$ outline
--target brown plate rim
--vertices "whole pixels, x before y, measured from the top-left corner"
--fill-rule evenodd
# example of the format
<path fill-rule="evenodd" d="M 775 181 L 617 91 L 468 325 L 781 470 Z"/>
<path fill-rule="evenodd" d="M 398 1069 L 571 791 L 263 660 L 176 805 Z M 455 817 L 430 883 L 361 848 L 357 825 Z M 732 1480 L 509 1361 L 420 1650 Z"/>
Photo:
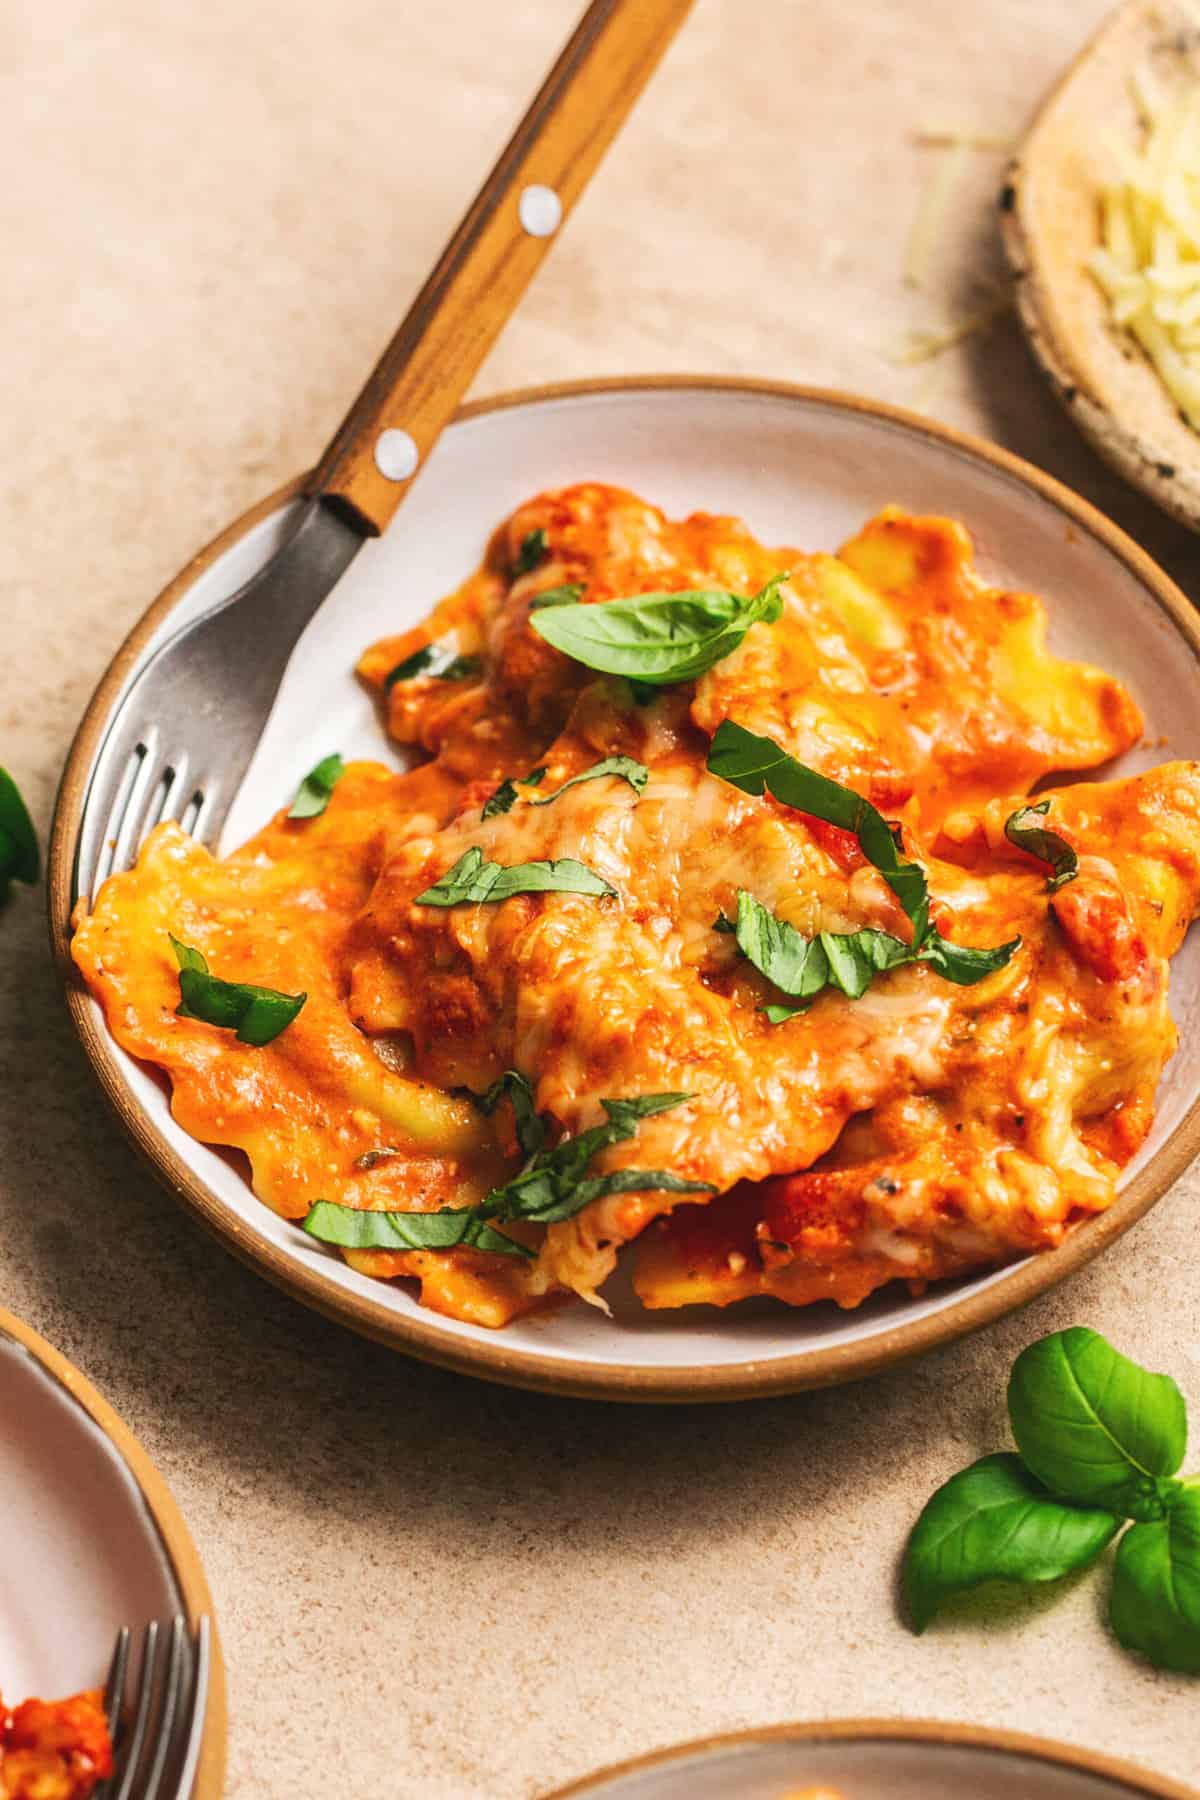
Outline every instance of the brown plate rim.
<path fill-rule="evenodd" d="M 210 1628 L 210 1673 L 203 1735 L 192 1800 L 220 1800 L 225 1770 L 227 1726 L 226 1681 L 224 1663 L 212 1597 L 200 1558 L 182 1515 L 162 1476 L 125 1422 L 80 1371 L 61 1352 L 9 1310 L 0 1305 L 0 1335 L 20 1345 L 90 1418 L 116 1450 L 141 1494 L 181 1592 L 191 1626 L 207 1616 Z"/>
<path fill-rule="evenodd" d="M 688 1755 L 746 1745 L 783 1741 L 849 1743 L 862 1741 L 948 1744 L 956 1747 L 1026 1754 L 1048 1765 L 1124 1783 L 1133 1793 L 1156 1800 L 1200 1800 L 1195 1790 L 1121 1759 L 1026 1733 L 946 1721 L 867 1718 L 781 1724 L 712 1735 L 665 1747 L 614 1764 L 542 1796 L 542 1800 L 583 1800 L 614 1779 L 664 1766 Z"/>
<path fill-rule="evenodd" d="M 192 1213 L 238 1257 L 300 1302 L 367 1337 L 444 1368 L 518 1387 L 567 1396 L 638 1402 L 729 1401 L 801 1391 L 858 1379 L 958 1339 L 1026 1304 L 1083 1266 L 1138 1221 L 1200 1152 L 1200 1091 L 1166 1143 L 1103 1214 L 1074 1232 L 1061 1247 L 1016 1265 L 1007 1277 L 922 1319 L 899 1323 L 865 1341 L 807 1350 L 763 1364 L 749 1361 L 731 1368 L 668 1364 L 642 1368 L 541 1355 L 507 1347 L 500 1332 L 495 1343 L 454 1339 L 430 1318 L 407 1319 L 367 1295 L 345 1294 L 271 1245 L 256 1241 L 158 1132 L 126 1090 L 112 1041 L 97 1022 L 69 954 L 72 867 L 89 767 L 119 688 L 148 638 L 204 570 L 255 525 L 303 490 L 303 476 L 283 485 L 233 522 L 182 568 L 133 627 L 97 687 L 73 740 L 58 793 L 48 851 L 47 896 L 52 945 L 76 1034 L 111 1106 L 137 1149 Z M 570 381 L 510 391 L 465 406 L 456 417 L 465 421 L 502 410 L 606 394 L 698 390 L 789 400 L 858 415 L 932 439 L 1029 487 L 1110 551 L 1142 583 L 1200 660 L 1200 622 L 1177 585 L 1118 526 L 1052 476 L 983 439 L 873 399 L 812 386 L 748 377 L 674 374 Z"/>

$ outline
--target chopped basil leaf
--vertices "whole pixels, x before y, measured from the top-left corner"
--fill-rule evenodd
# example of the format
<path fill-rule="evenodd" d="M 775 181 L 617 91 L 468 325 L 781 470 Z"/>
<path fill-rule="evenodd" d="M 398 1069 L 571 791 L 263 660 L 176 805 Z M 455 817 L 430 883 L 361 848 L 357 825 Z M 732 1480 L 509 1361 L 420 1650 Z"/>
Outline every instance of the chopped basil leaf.
<path fill-rule="evenodd" d="M 766 791 L 783 803 L 854 834 L 864 855 L 880 871 L 913 924 L 915 941 L 923 939 L 928 923 L 928 892 L 924 871 L 919 864 L 901 860 L 893 830 L 880 813 L 863 796 L 794 759 L 770 738 L 753 733 L 730 720 L 723 721 L 712 738 L 706 768 L 746 793 L 760 796 Z"/>
<path fill-rule="evenodd" d="M 627 782 L 639 796 L 649 780 L 649 770 L 640 762 L 626 755 L 616 755 L 603 760 L 567 780 L 553 793 L 531 800 L 529 804 L 535 806 L 543 806 L 551 804 L 570 788 L 580 783 L 607 776 L 617 777 Z"/>
<path fill-rule="evenodd" d="M 801 1006 L 764 1009 L 773 1024 L 805 1008 L 827 985 L 837 988 L 851 998 L 859 998 L 877 973 L 914 960 L 912 951 L 902 940 L 871 927 L 849 934 L 822 932 L 808 939 L 787 921 L 780 920 L 744 890 L 738 890 L 738 917 L 734 928 L 737 944 L 752 965 Z"/>
<path fill-rule="evenodd" d="M 653 683 L 629 677 L 629 684 L 632 697 L 636 705 L 645 706 L 655 701 L 659 696 L 659 688 Z"/>
<path fill-rule="evenodd" d="M 812 1000 L 789 1003 L 774 1003 L 766 1005 L 759 1009 L 772 1025 L 782 1023 L 811 1009 Z"/>
<path fill-rule="evenodd" d="M 548 643 L 589 668 L 627 677 L 651 688 L 697 678 L 738 647 L 754 622 L 775 622 L 783 611 L 779 588 L 788 578 L 787 572 L 774 576 L 755 596 L 742 596 L 723 590 L 696 590 L 644 594 L 605 602 L 556 606 L 531 615 L 530 624 Z"/>
<path fill-rule="evenodd" d="M 345 765 L 340 754 L 334 753 L 319 761 L 301 783 L 288 814 L 288 818 L 303 819 L 317 816 L 324 812 L 334 788 L 344 772 Z"/>
<path fill-rule="evenodd" d="M 239 1041 L 258 1047 L 268 1044 L 292 1023 L 306 1002 L 306 992 L 293 996 L 247 984 L 227 982 L 210 974 L 206 959 L 200 951 L 184 944 L 168 933 L 180 971 L 181 1002 L 176 1009 L 177 1016 L 199 1020 L 218 1027 L 235 1030 Z"/>
<path fill-rule="evenodd" d="M 677 1192 L 712 1192 L 713 1183 L 688 1181 L 669 1172 L 627 1169 L 588 1179 L 586 1172 L 594 1154 L 635 1135 L 639 1120 L 682 1104 L 692 1096 L 682 1093 L 665 1093 L 628 1099 L 603 1099 L 608 1120 L 533 1156 L 524 1170 L 509 1182 L 491 1192 L 482 1204 L 488 1215 L 507 1219 L 518 1218 L 549 1224 L 572 1217 L 593 1200 L 605 1194 L 653 1189 Z"/>
<path fill-rule="evenodd" d="M 685 1193 L 713 1192 L 713 1183 L 687 1180 L 669 1171 L 627 1168 L 588 1178 L 587 1167 L 597 1152 L 634 1136 L 640 1120 L 688 1101 L 691 1095 L 677 1092 L 602 1101 L 608 1120 L 546 1150 L 540 1146 L 529 1155 L 525 1168 L 510 1181 L 493 1190 L 475 1207 L 430 1213 L 365 1212 L 328 1202 L 317 1202 L 304 1221 L 304 1229 L 322 1241 L 348 1248 L 415 1249 L 445 1250 L 461 1246 L 527 1256 L 533 1253 L 491 1227 L 488 1221 L 510 1222 L 517 1219 L 546 1224 L 567 1220 L 596 1199 L 608 1194 L 648 1190 Z M 483 1095 L 480 1104 L 489 1111 L 506 1091 L 515 1107 L 529 1105 L 524 1128 L 518 1112 L 518 1125 L 532 1142 L 532 1087 L 518 1071 L 509 1071 Z"/>
<path fill-rule="evenodd" d="M 919 959 L 926 962 L 945 979 L 957 985 L 973 985 L 1006 965 L 1022 942 L 1019 936 L 999 946 L 988 948 L 978 948 L 959 945 L 942 938 L 936 930 L 931 928 L 919 951 Z"/>
<path fill-rule="evenodd" d="M 414 904 L 447 907 L 468 903 L 500 902 L 516 894 L 539 892 L 563 892 L 603 897 L 615 896 L 617 890 L 586 866 L 571 858 L 533 862 L 506 867 L 497 863 L 484 860 L 482 850 L 473 845 L 438 881 L 415 898 Z"/>
<path fill-rule="evenodd" d="M 491 1085 L 478 1099 L 478 1104 L 486 1116 L 493 1113 L 500 1100 L 507 1095 L 512 1105 L 518 1143 L 523 1154 L 527 1157 L 535 1155 L 543 1148 L 545 1135 L 544 1123 L 536 1111 L 533 1087 L 518 1070 L 508 1070 Z"/>
<path fill-rule="evenodd" d="M 477 675 L 483 666 L 479 657 L 457 653 L 447 642 L 441 641 L 424 645 L 388 672 L 382 685 L 387 693 L 396 683 L 422 677 L 453 681 Z"/>
<path fill-rule="evenodd" d="M 533 769 L 527 776 L 507 778 L 499 784 L 482 808 L 481 817 L 486 819 L 509 812 L 517 799 L 517 785 L 538 786 L 547 772 L 546 766 Z"/>
<path fill-rule="evenodd" d="M 972 985 L 1005 965 L 1022 943 L 1019 936 L 1002 945 L 983 949 L 953 944 L 942 938 L 930 921 L 926 873 L 919 864 L 902 860 L 900 835 L 864 797 L 794 759 L 772 740 L 725 719 L 711 741 L 707 769 L 753 796 L 768 792 L 780 802 L 854 834 L 866 858 L 879 870 L 913 924 L 911 947 L 886 932 L 869 929 L 850 934 L 820 934 L 819 940 L 808 940 L 760 908 L 774 932 L 749 916 L 743 929 L 748 941 L 794 979 L 800 951 L 786 934 L 790 932 L 800 945 L 820 943 L 828 966 L 827 979 L 853 998 L 864 992 L 873 974 L 915 960 L 925 961 L 944 978 L 959 985 Z M 792 987 L 756 962 L 786 992 L 803 999 L 818 989 Z M 739 944 L 753 962 L 757 960 L 742 942 L 742 897 L 739 893 Z M 816 959 L 806 980 L 811 984 L 821 963 Z"/>
<path fill-rule="evenodd" d="M 716 932 L 732 936 L 736 930 L 734 922 L 729 919 L 723 910 L 719 910 L 716 918 L 713 922 L 712 929 Z"/>
<path fill-rule="evenodd" d="M 362 1210 L 321 1200 L 312 1207 L 302 1223 L 305 1231 L 324 1243 L 357 1250 L 444 1250 L 461 1247 L 530 1258 L 536 1253 L 489 1225 L 475 1208 L 448 1209 L 432 1212 L 386 1212 Z"/>
<path fill-rule="evenodd" d="M 513 577 L 520 577 L 538 567 L 547 557 L 549 549 L 547 531 L 539 526 L 527 533 L 522 540 L 513 568 Z"/>
<path fill-rule="evenodd" d="M 13 779 L 4 769 L 0 767 L 0 900 L 5 896 L 11 878 L 27 884 L 37 883 L 40 871 L 40 857 L 36 835 L 25 803 Z"/>
<path fill-rule="evenodd" d="M 1078 875 L 1078 857 L 1074 846 L 1058 833 L 1037 821 L 1049 812 L 1049 799 L 1037 804 L 1025 806 L 1016 810 L 1005 823 L 1005 836 L 1012 844 L 1050 866 L 1052 872 L 1047 881 L 1047 891 L 1052 893 Z"/>
<path fill-rule="evenodd" d="M 585 590 L 584 585 L 576 583 L 565 583 L 546 589 L 531 598 L 529 608 L 530 612 L 544 608 L 578 603 Z"/>

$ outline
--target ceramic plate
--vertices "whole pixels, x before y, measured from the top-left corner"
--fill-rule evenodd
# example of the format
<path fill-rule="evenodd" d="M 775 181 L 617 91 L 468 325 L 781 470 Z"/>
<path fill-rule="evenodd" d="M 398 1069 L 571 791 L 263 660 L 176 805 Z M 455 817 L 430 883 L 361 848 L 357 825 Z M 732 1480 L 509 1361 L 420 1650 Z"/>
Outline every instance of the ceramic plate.
<path fill-rule="evenodd" d="M 832 550 L 885 502 L 959 517 L 970 525 L 987 579 L 1048 597 L 1055 650 L 1102 661 L 1128 684 L 1147 714 L 1147 745 L 1121 759 L 1122 773 L 1174 757 L 1200 757 L 1200 631 L 1183 596 L 1127 537 L 1046 475 L 982 443 L 872 403 L 774 385 L 682 379 L 578 386 L 505 397 L 467 410 L 445 435 L 387 535 L 366 545 L 297 648 L 263 739 L 226 827 L 226 847 L 259 828 L 328 750 L 390 759 L 373 706 L 351 673 L 359 651 L 375 638 L 411 625 L 476 565 L 493 526 L 536 490 L 591 477 L 628 486 L 677 515 L 701 509 L 740 514 L 761 540 Z M 1113 1207 L 1054 1252 L 976 1280 L 936 1287 L 919 1300 L 888 1292 L 850 1313 L 823 1305 L 793 1311 L 763 1300 L 730 1309 L 651 1314 L 611 1283 L 612 1320 L 581 1303 L 495 1332 L 421 1310 L 410 1288 L 367 1279 L 254 1198 L 239 1161 L 193 1142 L 172 1120 L 163 1083 L 116 1048 L 66 958 L 72 868 L 82 797 L 95 752 L 128 677 L 171 631 L 238 587 L 278 545 L 288 528 L 295 485 L 242 518 L 177 578 L 124 645 L 85 716 L 63 779 L 51 850 L 50 905 L 73 1017 L 92 1062 L 125 1127 L 171 1187 L 241 1256 L 304 1301 L 367 1334 L 453 1368 L 547 1390 L 630 1399 L 729 1398 L 824 1384 L 868 1372 L 993 1319 L 1060 1279 L 1126 1230 L 1188 1164 L 1200 1137 L 1200 943 L 1187 945 L 1174 967 L 1173 1008 L 1183 1039 L 1161 1085 L 1157 1123 Z"/>
<path fill-rule="evenodd" d="M 0 1542 L 6 1549 L 0 1569 L 0 1690 L 12 1703 L 33 1695 L 54 1699 L 103 1684 L 117 1630 L 127 1624 L 138 1642 L 142 1625 L 183 1614 L 194 1624 L 207 1615 L 212 1630 L 207 1709 L 201 1757 L 193 1793 L 197 1800 L 218 1800 L 223 1770 L 225 1721 L 224 1678 L 207 1583 L 185 1526 L 161 1478 L 120 1419 L 72 1366 L 33 1332 L 0 1308 Z"/>
<path fill-rule="evenodd" d="M 1159 1800 L 1200 1800 L 1192 1791 L 1123 1763 L 1032 1737 L 935 1722 L 839 1721 L 734 1734 L 683 1745 L 608 1769 L 549 1796 L 546 1800 L 809 1800 L 808 1789 L 827 1800 L 911 1800 L 1100 1800 L 1126 1800 L 1152 1796 Z"/>

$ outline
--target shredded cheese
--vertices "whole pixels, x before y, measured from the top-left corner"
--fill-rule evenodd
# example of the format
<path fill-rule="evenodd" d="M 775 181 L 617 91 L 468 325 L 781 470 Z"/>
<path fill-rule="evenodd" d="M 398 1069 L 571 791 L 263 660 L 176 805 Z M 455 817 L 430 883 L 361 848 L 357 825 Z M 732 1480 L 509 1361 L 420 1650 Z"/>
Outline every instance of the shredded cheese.
<path fill-rule="evenodd" d="M 972 150 L 1006 152 L 1015 147 L 1012 134 L 986 131 L 975 127 L 946 122 L 930 122 L 918 127 L 914 134 L 914 140 L 922 146 L 944 148 L 962 146 Z"/>
<path fill-rule="evenodd" d="M 1200 430 L 1200 83 L 1173 97 L 1165 96 L 1148 70 L 1139 68 L 1131 78 L 1131 91 L 1146 132 L 1140 154 L 1133 154 L 1126 144 L 1111 145 L 1121 174 L 1120 182 L 1104 191 L 1101 202 L 1101 245 L 1088 259 L 1087 267 L 1107 298 L 1111 323 L 1140 344 L 1188 426 Z"/>
<path fill-rule="evenodd" d="M 942 222 L 953 190 L 959 179 L 970 154 L 966 145 L 958 140 L 941 159 L 920 200 L 910 235 L 904 267 L 904 278 L 907 286 L 921 289 L 925 284 L 936 245 L 940 238 Z"/>
<path fill-rule="evenodd" d="M 941 330 L 911 332 L 899 346 L 883 352 L 895 366 L 910 366 L 931 361 L 966 339 L 986 330 L 1013 306 L 1011 292 L 1000 293 L 986 305 L 966 314 Z"/>

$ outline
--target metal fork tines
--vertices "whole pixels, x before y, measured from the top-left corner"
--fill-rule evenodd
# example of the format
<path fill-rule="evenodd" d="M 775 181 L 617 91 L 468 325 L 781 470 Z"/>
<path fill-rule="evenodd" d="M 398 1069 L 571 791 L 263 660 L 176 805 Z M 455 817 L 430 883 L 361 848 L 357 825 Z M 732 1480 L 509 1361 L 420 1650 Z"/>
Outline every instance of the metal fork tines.
<path fill-rule="evenodd" d="M 85 798 L 75 864 L 73 898 L 94 896 L 103 879 L 130 866 L 148 832 L 163 820 L 177 820 L 188 833 L 213 847 L 267 721 L 289 658 L 306 624 L 360 549 L 363 538 L 321 503 L 308 504 L 293 535 L 259 573 L 234 594 L 176 632 L 145 661 L 119 701 L 93 766 Z"/>
<path fill-rule="evenodd" d="M 210 1625 L 205 1617 L 192 1632 L 184 1618 L 177 1616 L 170 1621 L 153 1621 L 145 1628 L 136 1672 L 131 1665 L 129 1628 L 118 1632 L 103 1698 L 114 1750 L 114 1774 L 96 1789 L 96 1800 L 188 1800 L 193 1788 L 199 1757 L 206 1709 L 210 1659 Z"/>

